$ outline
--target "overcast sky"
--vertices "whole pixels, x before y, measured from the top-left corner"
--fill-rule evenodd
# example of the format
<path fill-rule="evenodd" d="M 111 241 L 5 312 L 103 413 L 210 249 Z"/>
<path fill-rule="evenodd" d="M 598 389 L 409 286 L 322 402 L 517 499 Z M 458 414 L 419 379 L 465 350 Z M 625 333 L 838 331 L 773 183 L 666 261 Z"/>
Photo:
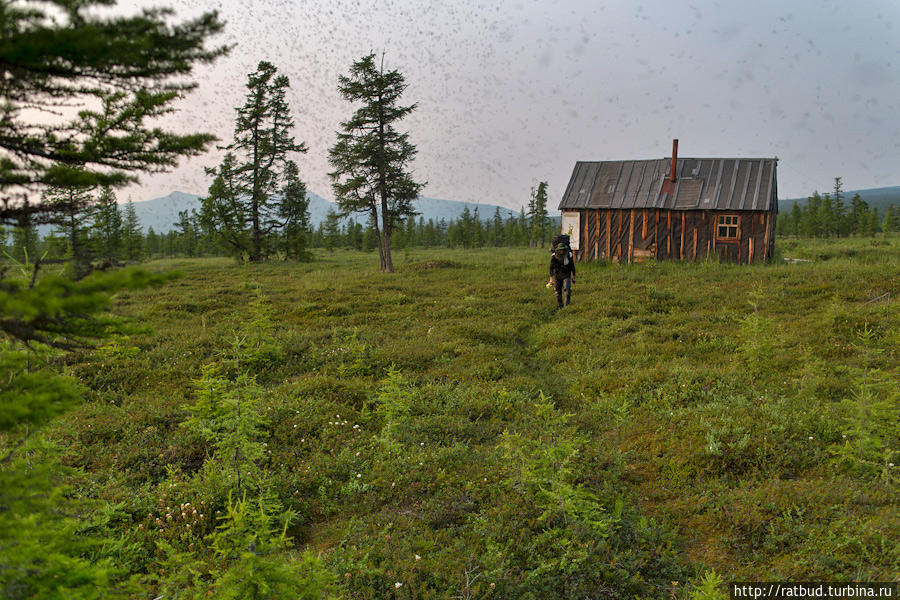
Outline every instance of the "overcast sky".
<path fill-rule="evenodd" d="M 678 137 L 680 157 L 779 157 L 779 198 L 800 197 L 831 188 L 834 176 L 842 176 L 845 190 L 900 185 L 900 5 L 897 0 L 826 1 L 822 0 L 687 1 L 507 0 L 492 2 L 441 0 L 223 0 L 198 7 L 196 0 L 131 0 L 122 6 L 171 6 L 182 19 L 215 7 L 228 24 L 217 42 L 237 44 L 231 55 L 195 72 L 200 87 L 179 104 L 174 126 L 213 132 L 227 144 L 233 132 L 234 108 L 243 102 L 246 80 L 260 60 L 268 60 L 291 79 L 289 102 L 296 116 L 296 139 L 309 145 L 309 152 L 297 160 L 309 190 L 332 200 L 327 154 L 341 123 L 355 108 L 337 94 L 337 78 L 365 53 L 385 51 L 385 67 L 402 71 L 409 85 L 404 99 L 419 108 L 401 123 L 420 152 L 413 166 L 417 179 L 428 182 L 423 196 L 495 204 L 517 209 L 527 202 L 531 186 L 548 180 L 552 209 L 558 204 L 576 161 L 660 158 L 671 155 L 671 140 Z M 123 189 L 119 199 L 147 200 L 177 190 L 204 195 L 210 182 L 201 168 L 218 164 L 221 153 L 214 151 L 163 176 L 143 176 L 141 186 Z"/>

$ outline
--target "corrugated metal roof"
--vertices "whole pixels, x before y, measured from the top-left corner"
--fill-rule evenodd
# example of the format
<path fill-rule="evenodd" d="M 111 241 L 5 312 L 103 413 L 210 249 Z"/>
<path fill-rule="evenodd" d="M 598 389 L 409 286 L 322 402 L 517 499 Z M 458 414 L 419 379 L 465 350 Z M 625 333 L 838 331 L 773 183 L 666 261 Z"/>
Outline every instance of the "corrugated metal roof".
<path fill-rule="evenodd" d="M 777 206 L 777 158 L 678 158 L 674 191 L 670 193 L 662 193 L 663 181 L 669 177 L 671 158 L 645 160 L 589 162 L 581 161 L 576 163 L 567 188 L 559 205 L 558 209 L 610 208 L 614 209 L 655 208 L 674 210 L 703 210 L 762 211 L 775 210 Z"/>

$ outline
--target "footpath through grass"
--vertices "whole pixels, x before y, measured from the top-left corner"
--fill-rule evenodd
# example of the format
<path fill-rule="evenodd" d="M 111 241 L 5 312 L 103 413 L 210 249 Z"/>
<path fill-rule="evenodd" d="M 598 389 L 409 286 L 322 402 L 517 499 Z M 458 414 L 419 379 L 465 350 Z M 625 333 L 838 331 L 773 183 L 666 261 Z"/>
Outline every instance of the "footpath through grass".
<path fill-rule="evenodd" d="M 291 514 L 289 548 L 320 556 L 339 598 L 465 598 L 692 597 L 711 570 L 726 580 L 896 580 L 900 574 L 899 462 L 900 239 L 823 243 L 787 242 L 782 251 L 812 261 L 755 267 L 720 264 L 579 265 L 572 306 L 558 312 L 546 281 L 547 250 L 419 250 L 399 255 L 397 274 L 380 274 L 373 255 L 335 252 L 308 264 L 241 265 L 213 259 L 154 262 L 151 269 L 179 269 L 184 276 L 162 288 L 118 297 L 116 310 L 149 324 L 154 331 L 72 358 L 65 367 L 90 389 L 90 400 L 64 418 L 52 435 L 64 445 L 66 464 L 82 468 L 73 482 L 84 497 L 101 499 L 110 507 L 101 527 L 119 543 L 118 559 L 148 596 L 190 580 L 173 581 L 173 555 L 204 557 L 216 520 L 206 517 L 185 530 L 166 521 L 164 507 L 188 503 L 221 515 L 236 490 L 258 493 Z M 254 402 L 234 420 L 202 421 L 201 390 L 247 390 Z"/>

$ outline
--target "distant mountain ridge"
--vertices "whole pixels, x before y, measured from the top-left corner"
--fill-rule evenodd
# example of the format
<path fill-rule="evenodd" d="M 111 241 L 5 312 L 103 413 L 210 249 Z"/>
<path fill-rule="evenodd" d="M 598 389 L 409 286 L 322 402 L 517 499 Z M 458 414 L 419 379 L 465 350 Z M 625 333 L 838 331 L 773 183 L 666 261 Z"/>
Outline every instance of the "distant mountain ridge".
<path fill-rule="evenodd" d="M 173 230 L 180 211 L 200 210 L 200 196 L 179 191 L 174 191 L 167 196 L 133 203 L 137 215 L 145 232 L 152 228 L 157 233 L 163 233 Z M 482 203 L 471 203 L 420 197 L 414 206 L 420 217 L 427 221 L 432 218 L 436 223 L 443 219 L 448 222 L 459 218 L 467 206 L 471 213 L 477 208 L 480 220 L 484 221 L 493 217 L 495 210 L 499 207 L 501 216 L 505 220 L 510 216 L 518 216 L 520 212 L 508 208 Z M 311 225 L 316 229 L 326 218 L 329 210 L 337 210 L 337 205 L 312 192 L 307 192 Z M 365 214 L 358 214 L 347 218 L 364 224 L 367 218 Z"/>
<path fill-rule="evenodd" d="M 855 194 L 859 194 L 861 199 L 865 201 L 871 208 L 877 208 L 879 213 L 883 215 L 888 207 L 892 205 L 900 207 L 900 186 L 893 186 L 891 187 L 875 188 L 843 191 L 843 201 L 846 206 L 850 206 L 850 201 Z M 790 211 L 794 203 L 798 203 L 802 208 L 807 202 L 808 198 L 779 199 L 778 203 L 778 208 L 780 213 L 786 213 Z M 833 190 L 819 190 L 819 194 L 822 196 L 827 193 L 831 194 Z"/>

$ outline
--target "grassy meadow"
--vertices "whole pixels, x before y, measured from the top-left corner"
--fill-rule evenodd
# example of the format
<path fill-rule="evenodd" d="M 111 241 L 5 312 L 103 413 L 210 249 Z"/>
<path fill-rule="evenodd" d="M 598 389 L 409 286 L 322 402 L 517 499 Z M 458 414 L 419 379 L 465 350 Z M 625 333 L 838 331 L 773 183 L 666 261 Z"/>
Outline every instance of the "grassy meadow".
<path fill-rule="evenodd" d="M 213 559 L 213 533 L 238 494 L 263 498 L 285 539 L 275 552 L 298 569 L 318 573 L 336 598 L 715 598 L 729 581 L 767 580 L 892 581 L 900 579 L 900 421 L 900 239 L 779 240 L 777 264 L 745 266 L 714 263 L 579 264 L 572 305 L 559 311 L 547 283 L 547 249 L 415 250 L 395 253 L 395 274 L 381 274 L 374 254 L 321 252 L 312 263 L 241 265 L 223 258 L 150 262 L 150 271 L 179 271 L 182 276 L 161 287 L 117 296 L 114 311 L 152 329 L 60 360 L 59 368 L 82 381 L 88 398 L 47 430 L 69 472 L 69 493 L 92 507 L 91 526 L 110 542 L 95 552 L 112 560 L 139 597 L 184 597 Z"/>

